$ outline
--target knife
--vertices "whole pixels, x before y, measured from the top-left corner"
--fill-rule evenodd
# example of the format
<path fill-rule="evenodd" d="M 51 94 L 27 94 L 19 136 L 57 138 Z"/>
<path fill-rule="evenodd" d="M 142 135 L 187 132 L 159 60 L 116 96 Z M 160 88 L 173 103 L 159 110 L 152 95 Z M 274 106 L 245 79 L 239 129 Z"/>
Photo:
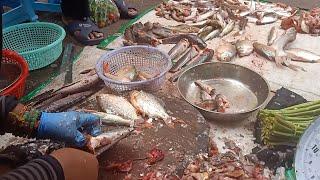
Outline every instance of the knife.
<path fill-rule="evenodd" d="M 65 67 L 66 68 L 66 72 L 65 76 L 64 85 L 70 84 L 72 83 L 73 67 L 73 59 L 75 51 L 74 46 L 71 42 L 70 44 L 71 48 L 70 58 L 68 59 L 67 59 Z"/>

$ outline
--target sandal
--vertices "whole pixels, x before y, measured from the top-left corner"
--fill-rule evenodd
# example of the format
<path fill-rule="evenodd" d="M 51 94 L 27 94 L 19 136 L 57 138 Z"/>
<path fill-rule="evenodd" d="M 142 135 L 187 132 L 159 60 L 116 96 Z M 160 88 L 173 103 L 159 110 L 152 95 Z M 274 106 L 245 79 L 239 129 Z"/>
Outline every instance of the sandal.
<path fill-rule="evenodd" d="M 121 18 L 128 19 L 133 19 L 137 17 L 138 15 L 138 10 L 135 8 L 125 4 L 124 0 L 113 0 L 117 7 L 120 13 Z"/>
<path fill-rule="evenodd" d="M 97 34 L 102 33 L 97 26 L 97 25 L 92 22 L 90 18 L 87 18 L 83 21 L 75 20 L 69 23 L 65 23 L 67 24 L 66 27 L 67 31 L 73 35 L 77 41 L 81 42 L 84 45 L 88 45 L 92 46 L 93 45 L 98 45 L 103 39 L 104 41 L 104 36 L 99 37 Z M 76 32 L 78 31 L 79 33 Z"/>

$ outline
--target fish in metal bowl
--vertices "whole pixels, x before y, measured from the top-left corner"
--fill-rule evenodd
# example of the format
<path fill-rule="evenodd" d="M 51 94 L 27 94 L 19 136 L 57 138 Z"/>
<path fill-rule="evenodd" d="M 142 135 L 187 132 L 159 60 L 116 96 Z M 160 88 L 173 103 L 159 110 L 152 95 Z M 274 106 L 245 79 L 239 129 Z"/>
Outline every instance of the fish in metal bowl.
<path fill-rule="evenodd" d="M 252 115 L 265 104 L 268 98 L 270 90 L 268 82 L 261 76 L 257 73 L 245 67 L 229 63 L 213 62 L 215 63 L 205 63 L 192 67 L 184 72 L 179 78 L 177 83 L 178 89 L 181 95 L 185 100 L 198 109 L 203 116 L 208 120 L 223 121 L 238 121 L 246 119 Z"/>

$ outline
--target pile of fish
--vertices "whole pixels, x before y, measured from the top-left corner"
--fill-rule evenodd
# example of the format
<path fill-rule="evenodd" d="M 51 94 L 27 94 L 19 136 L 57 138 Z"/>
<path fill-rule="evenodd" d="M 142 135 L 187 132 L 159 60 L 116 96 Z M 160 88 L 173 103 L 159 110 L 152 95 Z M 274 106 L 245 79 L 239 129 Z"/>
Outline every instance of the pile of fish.
<path fill-rule="evenodd" d="M 122 82 L 126 82 L 141 81 L 147 80 L 155 77 L 155 75 L 152 75 L 147 72 L 143 71 L 139 71 L 136 66 L 132 65 L 127 65 L 122 67 L 114 73 L 111 72 L 110 68 L 108 63 L 104 63 L 103 67 L 104 73 L 105 76 L 111 79 Z"/>
<path fill-rule="evenodd" d="M 125 125 L 130 126 L 135 125 L 135 122 L 144 118 L 151 118 L 162 119 L 168 127 L 173 127 L 173 123 L 171 121 L 171 117 L 167 113 L 161 100 L 149 93 L 142 91 L 132 91 L 130 94 L 129 101 L 123 97 L 111 94 L 101 94 L 96 97 L 99 107 L 106 113 L 99 113 L 95 114 L 101 116 L 102 123 L 110 124 L 111 123 Z"/>
<path fill-rule="evenodd" d="M 274 26 L 270 31 L 268 38 L 268 45 L 266 45 L 256 42 L 253 43 L 253 46 L 256 53 L 265 58 L 276 63 L 279 66 L 286 66 L 291 69 L 296 70 L 305 70 L 301 67 L 296 65 L 291 64 L 291 61 L 307 62 L 312 63 L 320 62 L 320 56 L 309 51 L 297 48 L 288 48 L 288 44 L 292 42 L 296 39 L 297 32 L 294 27 L 287 30 L 284 34 L 280 35 Z"/>
<path fill-rule="evenodd" d="M 198 80 L 194 82 L 197 87 L 200 88 L 200 102 L 196 102 L 196 105 L 200 107 L 209 111 L 215 111 L 223 113 L 227 110 L 226 109 L 230 107 L 230 103 L 229 102 L 225 96 L 221 94 L 217 94 L 215 88 L 212 87 L 205 82 L 201 80 Z"/>
<path fill-rule="evenodd" d="M 173 31 L 167 28 L 162 27 L 159 23 L 152 23 L 148 22 L 144 24 L 140 22 L 133 24 L 131 27 L 127 28 L 124 34 L 124 39 L 126 40 L 122 43 L 126 46 L 135 45 L 149 45 L 156 46 L 160 44 L 161 43 L 160 39 L 166 38 L 171 36 L 175 33 Z"/>
<path fill-rule="evenodd" d="M 172 19 L 179 22 L 185 22 L 185 18 L 191 15 L 191 4 L 185 3 L 176 3 L 172 2 L 168 3 L 169 2 L 164 2 L 159 5 L 159 6 L 155 8 L 156 14 L 158 16 L 163 17 L 169 20 Z"/>
<path fill-rule="evenodd" d="M 165 44 L 173 43 L 176 44 L 168 53 L 174 65 L 173 66 L 170 70 L 170 72 L 175 73 L 170 79 L 172 82 L 177 80 L 177 79 L 181 74 L 183 72 L 187 69 L 193 66 L 204 62 L 208 62 L 211 61 L 214 54 L 214 52 L 212 49 L 206 48 L 206 44 L 202 39 L 195 35 L 191 34 L 180 34 L 164 39 L 163 39 L 162 43 Z"/>
<path fill-rule="evenodd" d="M 312 34 L 316 35 L 320 35 L 320 8 L 314 8 L 309 11 L 302 11 L 299 16 L 291 16 L 287 18 L 282 20 L 281 25 L 282 28 L 286 30 L 292 27 L 294 27 L 295 28 L 297 32 L 302 33 Z"/>
<path fill-rule="evenodd" d="M 69 84 L 57 89 L 52 89 L 41 94 L 32 99 L 29 103 L 28 106 L 47 112 L 61 112 L 66 110 L 70 108 L 76 104 L 86 99 L 93 94 L 97 88 L 99 88 L 100 79 L 97 75 L 94 70 L 91 69 L 86 71 L 81 72 L 85 77 L 75 83 Z"/>
<path fill-rule="evenodd" d="M 244 157 L 240 152 L 230 148 L 234 148 L 239 149 L 232 140 L 230 145 L 235 147 L 229 147 L 226 145 L 227 152 L 223 153 L 219 153 L 219 152 L 215 144 L 213 144 L 209 152 L 209 156 L 202 154 L 198 155 L 187 167 L 184 172 L 184 176 L 180 179 L 184 180 L 195 179 L 193 180 L 216 179 L 226 179 L 230 180 L 243 179 L 260 179 L 258 180 L 267 179 L 271 179 L 269 174 L 265 174 L 263 165 L 252 162 Z"/>
<path fill-rule="evenodd" d="M 185 22 L 191 26 L 202 28 L 199 33 L 205 41 L 218 36 L 222 37 L 230 33 L 235 27 L 240 34 L 244 29 L 247 23 L 248 22 L 260 25 L 267 24 L 275 22 L 279 19 L 291 17 L 297 12 L 297 10 L 287 5 L 278 3 L 265 3 L 253 1 L 235 0 L 229 0 L 225 1 L 219 0 L 204 0 L 200 1 L 190 0 L 186 0 L 182 1 L 176 1 L 164 2 L 155 9 L 157 16 L 163 17 L 169 20 L 172 19 L 178 22 Z M 186 25 L 178 25 L 178 27 L 185 27 L 185 29 L 191 29 L 186 27 Z"/>

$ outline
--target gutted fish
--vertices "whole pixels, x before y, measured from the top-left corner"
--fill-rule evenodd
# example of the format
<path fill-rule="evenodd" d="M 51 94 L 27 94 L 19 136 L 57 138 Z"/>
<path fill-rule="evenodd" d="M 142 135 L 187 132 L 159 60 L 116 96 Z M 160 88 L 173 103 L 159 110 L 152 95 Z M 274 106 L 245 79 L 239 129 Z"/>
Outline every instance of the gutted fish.
<path fill-rule="evenodd" d="M 189 51 L 176 62 L 170 70 L 170 72 L 175 72 L 182 68 L 183 66 L 193 58 L 199 54 L 199 50 L 197 46 L 195 45 L 193 45 Z"/>
<path fill-rule="evenodd" d="M 188 40 L 184 38 L 185 39 L 182 39 L 170 50 L 168 54 L 169 54 L 169 56 L 172 60 L 176 58 L 182 54 L 182 53 L 186 51 L 190 44 Z"/>
<path fill-rule="evenodd" d="M 194 82 L 195 84 L 196 85 L 201 89 L 207 93 L 212 96 L 214 95 L 216 91 L 215 88 L 212 87 L 201 80 L 198 80 Z"/>
<path fill-rule="evenodd" d="M 138 111 L 142 116 L 146 116 L 150 118 L 159 118 L 163 120 L 168 126 L 172 127 L 172 124 L 170 116 L 167 113 L 162 104 L 156 97 L 151 94 L 147 93 L 143 91 L 132 91 L 130 94 L 130 101 L 132 104 Z"/>
<path fill-rule="evenodd" d="M 95 137 L 89 136 L 87 136 L 87 143 L 86 147 L 93 153 L 97 155 L 98 155 L 111 147 L 111 146 L 125 137 L 133 130 L 129 128 L 124 128 L 126 129 L 118 129 L 106 132 L 99 135 Z"/>
<path fill-rule="evenodd" d="M 138 119 L 138 114 L 137 116 L 136 109 L 123 97 L 118 96 L 111 94 L 101 94 L 96 97 L 99 106 L 103 111 L 107 113 L 112 114 L 118 115 L 123 117 L 123 118 L 135 120 Z"/>

